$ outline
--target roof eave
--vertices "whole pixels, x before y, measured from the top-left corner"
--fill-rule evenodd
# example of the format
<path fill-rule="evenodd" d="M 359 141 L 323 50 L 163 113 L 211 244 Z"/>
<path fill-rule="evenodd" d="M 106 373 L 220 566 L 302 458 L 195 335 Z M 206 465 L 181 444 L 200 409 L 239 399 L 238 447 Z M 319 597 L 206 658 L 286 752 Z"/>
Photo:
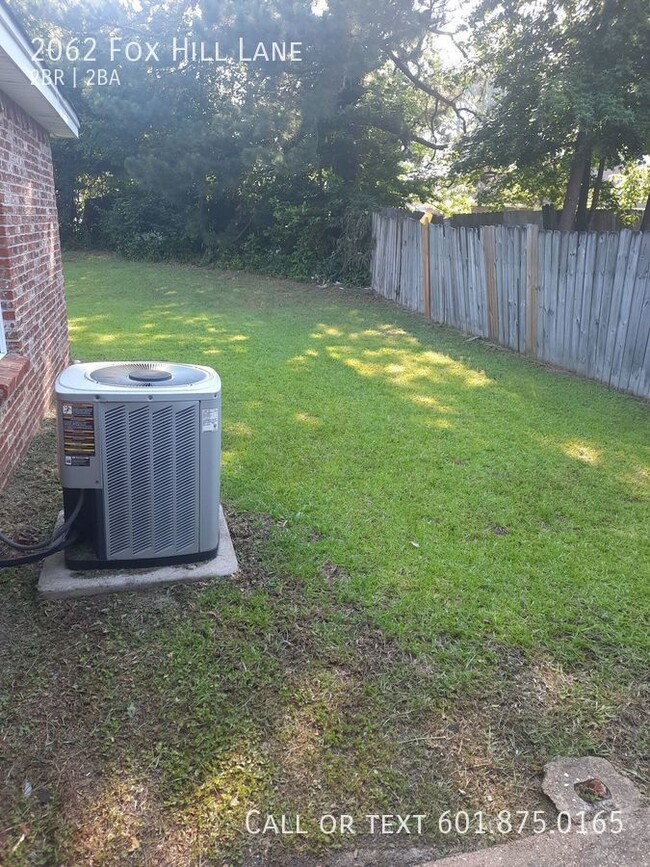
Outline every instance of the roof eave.
<path fill-rule="evenodd" d="M 0 90 L 16 103 L 40 125 L 52 135 L 67 138 L 77 138 L 79 134 L 79 121 L 73 109 L 47 77 L 40 74 L 45 68 L 33 58 L 33 49 L 20 25 L 4 4 L 0 2 Z"/>

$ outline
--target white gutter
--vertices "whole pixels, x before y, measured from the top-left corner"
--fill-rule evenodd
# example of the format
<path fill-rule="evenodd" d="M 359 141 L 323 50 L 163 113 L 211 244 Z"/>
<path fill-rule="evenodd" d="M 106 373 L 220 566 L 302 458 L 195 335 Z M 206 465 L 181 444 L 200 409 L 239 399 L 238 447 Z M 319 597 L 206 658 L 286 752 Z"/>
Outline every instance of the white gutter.
<path fill-rule="evenodd" d="M 43 66 L 32 57 L 34 49 L 23 30 L 4 3 L 0 3 L 0 90 L 16 103 L 31 117 L 52 135 L 67 138 L 77 138 L 79 134 L 79 121 L 73 109 L 53 84 L 43 83 L 48 80 L 41 75 L 35 75 L 35 70 L 44 70 Z"/>

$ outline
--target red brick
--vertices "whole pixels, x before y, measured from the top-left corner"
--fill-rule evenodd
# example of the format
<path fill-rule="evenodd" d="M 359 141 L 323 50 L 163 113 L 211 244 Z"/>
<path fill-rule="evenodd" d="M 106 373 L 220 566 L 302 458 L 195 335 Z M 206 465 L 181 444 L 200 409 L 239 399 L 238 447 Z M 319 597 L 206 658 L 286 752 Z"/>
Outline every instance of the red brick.
<path fill-rule="evenodd" d="M 24 378 L 30 366 L 29 359 L 24 356 L 9 354 L 0 359 L 0 399 L 5 400 L 9 398 L 16 390 Z"/>
<path fill-rule="evenodd" d="M 54 379 L 69 360 L 68 339 L 51 153 L 48 133 L 0 91 L 0 297 L 9 354 L 0 360 L 0 488 L 22 457 L 50 402 Z"/>

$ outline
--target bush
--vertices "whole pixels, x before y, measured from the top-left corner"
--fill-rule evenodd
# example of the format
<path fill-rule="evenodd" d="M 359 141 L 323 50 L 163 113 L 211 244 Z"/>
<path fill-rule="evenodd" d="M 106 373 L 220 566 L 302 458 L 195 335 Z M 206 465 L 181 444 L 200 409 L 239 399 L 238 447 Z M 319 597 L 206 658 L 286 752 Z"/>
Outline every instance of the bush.
<path fill-rule="evenodd" d="M 149 260 L 185 259 L 201 255 L 201 245 L 185 233 L 186 218 L 168 202 L 159 196 L 131 187 L 127 192 L 115 197 L 111 207 L 101 211 L 94 237 L 94 246 L 113 250 L 129 258 Z"/>
<path fill-rule="evenodd" d="M 370 218 L 368 210 L 347 204 L 343 196 L 335 193 L 327 196 L 312 188 L 300 201 L 291 200 L 296 191 L 277 188 L 266 189 L 265 202 L 225 199 L 200 212 L 198 208 L 183 210 L 159 195 L 132 183 L 117 191 L 86 200 L 82 216 L 74 232 L 65 237 L 67 248 L 81 247 L 115 251 L 128 258 L 146 260 L 188 260 L 300 279 L 315 279 L 326 282 L 337 280 L 353 285 L 366 285 L 369 279 L 370 249 Z"/>

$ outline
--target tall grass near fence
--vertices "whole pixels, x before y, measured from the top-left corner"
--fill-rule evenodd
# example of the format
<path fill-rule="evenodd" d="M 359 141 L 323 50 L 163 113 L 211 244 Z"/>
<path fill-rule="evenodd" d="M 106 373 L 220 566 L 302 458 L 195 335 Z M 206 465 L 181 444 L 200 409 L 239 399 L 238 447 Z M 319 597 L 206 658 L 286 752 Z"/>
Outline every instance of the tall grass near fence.
<path fill-rule="evenodd" d="M 646 398 L 650 397 L 650 234 L 627 230 L 602 234 L 544 231 L 533 225 L 521 227 L 489 226 L 471 228 L 436 225 L 424 226 L 413 220 L 375 214 L 373 221 L 372 285 L 375 292 L 406 307 L 429 315 L 432 319 L 538 359 Z"/>

